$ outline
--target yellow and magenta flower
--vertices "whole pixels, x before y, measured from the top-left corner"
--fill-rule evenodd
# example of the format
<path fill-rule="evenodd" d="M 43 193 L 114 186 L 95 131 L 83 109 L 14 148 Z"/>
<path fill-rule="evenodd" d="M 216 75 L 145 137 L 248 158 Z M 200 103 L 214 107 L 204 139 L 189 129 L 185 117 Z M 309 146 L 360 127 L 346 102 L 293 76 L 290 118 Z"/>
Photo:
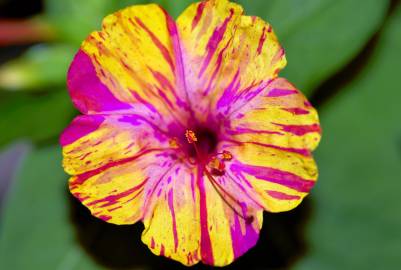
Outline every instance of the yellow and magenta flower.
<path fill-rule="evenodd" d="M 201 261 L 207 264 L 220 266 L 229 264 L 256 244 L 262 223 L 263 210 L 274 212 L 287 211 L 297 206 L 312 188 L 317 178 L 317 169 L 311 153 L 320 141 L 320 127 L 316 111 L 299 91 L 285 79 L 277 76 L 286 63 L 285 55 L 270 25 L 257 17 L 245 16 L 242 7 L 226 0 L 211 0 L 190 5 L 175 22 L 160 6 L 154 4 L 129 7 L 106 17 L 101 31 L 93 32 L 82 44 L 72 63 L 68 73 L 68 87 L 73 103 L 83 115 L 77 117 L 63 133 L 60 140 L 63 147 L 63 167 L 71 176 L 69 186 L 73 195 L 89 208 L 94 216 L 114 224 L 132 224 L 142 220 L 145 227 L 141 240 L 156 254 L 165 256 L 191 266 Z"/>

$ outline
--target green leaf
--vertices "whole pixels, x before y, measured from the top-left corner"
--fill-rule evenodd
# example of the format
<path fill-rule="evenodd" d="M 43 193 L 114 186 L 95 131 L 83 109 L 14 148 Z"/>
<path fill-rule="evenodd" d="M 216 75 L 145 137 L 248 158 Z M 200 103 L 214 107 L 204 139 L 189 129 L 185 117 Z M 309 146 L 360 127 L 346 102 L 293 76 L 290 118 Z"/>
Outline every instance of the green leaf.
<path fill-rule="evenodd" d="M 320 111 L 323 128 L 323 140 L 316 154 L 320 172 L 320 178 L 312 194 L 315 204 L 315 210 L 308 228 L 307 234 L 310 244 L 309 252 L 296 269 L 396 269 L 400 268 L 401 234 L 401 203 L 399 195 L 401 188 L 401 105 L 401 82 L 400 77 L 401 63 L 399 55 L 401 48 L 401 5 L 379 36 L 379 41 L 367 66 L 350 85 L 341 91 L 338 97 Z"/>
<path fill-rule="evenodd" d="M 324 81 L 338 71 L 360 52 L 366 43 L 379 28 L 389 5 L 389 0 L 367 0 L 362 2 L 358 0 L 256 0 L 240 0 L 245 9 L 247 14 L 260 16 L 271 23 L 279 39 L 285 48 L 288 61 L 288 65 L 281 75 L 287 78 L 308 95 Z"/>
<path fill-rule="evenodd" d="M 24 54 L 18 58 L 5 64 L 0 67 L 0 89 L 3 89 L 13 91 L 19 91 L 23 90 L 38 91 L 49 90 L 50 87 L 60 86 L 64 86 L 66 82 L 66 75 L 68 67 L 73 58 L 74 50 L 71 46 L 64 45 L 58 44 L 60 45 L 39 45 L 32 47 Z"/>
<path fill-rule="evenodd" d="M 198 1 L 188 0 L 181 0 L 177 1 L 165 0 L 120 0 L 116 2 L 116 4 L 117 9 L 119 9 L 127 7 L 132 5 L 145 4 L 155 3 L 161 5 L 173 18 L 177 18 L 184 10 L 187 7 L 191 4 L 196 2 Z"/>
<path fill-rule="evenodd" d="M 100 29 L 102 20 L 105 16 L 114 12 L 117 10 L 133 5 L 157 3 L 163 6 L 172 16 L 176 17 L 183 11 L 185 7 L 194 2 L 189 0 L 174 1 L 160 0 L 119 0 L 115 1 L 103 0 L 87 0 L 83 1 L 69 0 L 65 0 L 61 1 L 57 0 L 46 0 L 46 17 L 55 28 L 58 35 L 58 39 L 62 41 L 66 41 L 73 44 L 78 45 L 88 36 L 90 32 Z"/>
<path fill-rule="evenodd" d="M 8 145 L 4 148 L 0 148 L 0 202 L 0 216 L 1 214 L 3 205 L 7 199 L 8 193 L 13 184 L 13 182 L 22 162 L 31 150 L 32 146 L 29 142 L 21 141 L 17 141 L 12 144 Z"/>
<path fill-rule="evenodd" d="M 63 90 L 41 95 L 35 95 L 19 94 L 15 93 L 11 96 L 3 98 L 0 102 L 0 128 L 1 132 L 0 141 L 0 146 L 12 141 L 17 138 L 27 138 L 36 141 L 42 141 L 51 138 L 57 137 L 70 121 L 75 113 L 66 90 Z"/>
<path fill-rule="evenodd" d="M 85 253 L 74 238 L 74 231 L 69 219 L 67 187 L 67 178 L 61 167 L 61 149 L 57 147 L 52 147 L 35 151 L 28 156 L 17 179 L 5 209 L 0 230 L 0 269 L 51 269 L 59 270 L 82 269 L 88 270 L 93 269 L 101 269 Z"/>
<path fill-rule="evenodd" d="M 78 46 L 89 34 L 91 32 L 100 28 L 102 19 L 114 10 L 115 1 L 105 0 L 87 0 L 83 1 L 69 0 L 45 0 L 45 7 L 46 17 L 49 21 L 57 30 L 60 40 L 70 42 Z"/>

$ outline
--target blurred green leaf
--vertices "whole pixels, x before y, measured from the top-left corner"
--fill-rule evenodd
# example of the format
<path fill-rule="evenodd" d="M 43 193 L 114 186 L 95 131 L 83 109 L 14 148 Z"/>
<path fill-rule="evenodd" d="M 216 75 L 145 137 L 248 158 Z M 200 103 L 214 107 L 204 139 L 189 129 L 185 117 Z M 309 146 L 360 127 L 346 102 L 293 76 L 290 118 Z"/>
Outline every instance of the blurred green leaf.
<path fill-rule="evenodd" d="M 75 112 L 69 98 L 66 90 L 62 90 L 46 94 L 33 96 L 29 95 L 13 95 L 0 101 L 0 128 L 1 132 L 0 141 L 0 146 L 9 142 L 17 138 L 27 138 L 36 141 L 42 141 L 53 137 L 57 137 L 60 133 L 67 125 L 72 118 Z"/>
<path fill-rule="evenodd" d="M 341 68 L 357 55 L 366 43 L 378 29 L 381 24 L 390 2 L 386 0 L 367 0 L 362 2 L 358 0 L 256 0 L 249 1 L 245 0 L 238 0 L 245 8 L 247 14 L 260 16 L 271 23 L 286 51 L 288 65 L 281 75 L 287 78 L 308 95 L 318 86 Z"/>
<path fill-rule="evenodd" d="M 399 269 L 401 262 L 401 217 L 400 213 L 401 205 L 399 194 L 401 187 L 401 90 L 400 70 L 401 64 L 399 53 L 401 49 L 401 7 L 400 5 L 381 35 L 377 46 L 367 66 L 358 76 L 356 80 L 341 91 L 338 97 L 321 110 L 321 116 L 323 127 L 323 140 L 316 154 L 320 172 L 320 179 L 312 193 L 317 208 L 308 227 L 308 237 L 311 245 L 308 256 L 298 265 L 297 269 Z"/>
<path fill-rule="evenodd" d="M 20 168 L 20 165 L 27 155 L 27 154 L 31 152 L 32 146 L 29 142 L 23 141 L 18 141 L 8 145 L 4 149 L 0 147 L 0 216 L 1 216 L 3 204 L 7 198 L 8 192 L 12 186 L 16 175 Z"/>
<path fill-rule="evenodd" d="M 177 1 L 165 0 L 133 0 L 118 0 L 117 3 L 118 8 L 123 8 L 131 5 L 142 4 L 156 3 L 162 6 L 173 18 L 177 18 L 184 10 L 187 7 L 193 3 L 198 2 L 200 1 L 188 0 L 181 0 Z"/>
<path fill-rule="evenodd" d="M 69 0 L 46 0 L 45 5 L 46 17 L 54 27 L 55 26 L 59 33 L 59 39 L 63 41 L 71 42 L 74 44 L 79 45 L 87 36 L 91 32 L 100 28 L 101 22 L 104 16 L 112 12 L 116 1 L 104 0 L 87 0 L 83 1 Z"/>
<path fill-rule="evenodd" d="M 86 269 L 100 269 L 81 248 L 74 237 L 74 231 L 69 219 L 68 199 L 66 183 L 68 179 L 61 167 L 61 149 L 57 147 L 52 147 L 35 151 L 27 157 L 21 172 L 18 176 L 5 209 L 0 230 L 0 269 L 48 269 L 54 270 Z"/>
<path fill-rule="evenodd" d="M 172 16 L 177 17 L 184 9 L 187 5 L 196 1 L 184 0 L 178 1 L 156 0 L 118 0 L 114 1 L 104 0 L 88 0 L 84 1 L 68 0 L 58 1 L 60 0 L 46 0 L 46 17 L 57 30 L 60 41 L 66 41 L 78 45 L 85 39 L 90 32 L 100 29 L 102 19 L 107 15 L 117 10 L 133 5 L 155 3 L 162 5 Z"/>
<path fill-rule="evenodd" d="M 0 89 L 17 91 L 24 90 L 34 90 L 39 91 L 48 90 L 49 87 L 61 86 L 65 85 L 67 69 L 73 57 L 74 51 L 72 47 L 65 45 L 39 45 L 32 47 L 20 57 L 5 64 L 0 67 Z"/>

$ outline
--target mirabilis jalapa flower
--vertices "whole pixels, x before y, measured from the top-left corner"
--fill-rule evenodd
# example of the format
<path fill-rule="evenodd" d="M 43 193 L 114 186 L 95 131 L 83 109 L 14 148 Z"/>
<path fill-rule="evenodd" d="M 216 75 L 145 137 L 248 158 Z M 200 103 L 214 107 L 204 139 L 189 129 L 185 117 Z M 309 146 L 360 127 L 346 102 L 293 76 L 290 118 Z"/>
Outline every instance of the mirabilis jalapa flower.
<path fill-rule="evenodd" d="M 317 178 L 317 169 L 311 153 L 316 147 L 320 138 L 320 128 L 316 111 L 299 91 L 285 79 L 277 76 L 286 63 L 284 52 L 269 24 L 257 17 L 245 16 L 242 7 L 226 0 L 211 0 L 190 5 L 175 22 L 160 6 L 154 4 L 129 7 L 106 17 L 101 31 L 93 32 L 83 43 L 72 63 L 68 73 L 68 87 L 73 103 L 83 115 L 76 117 L 61 137 L 64 170 L 72 176 L 69 181 L 70 191 L 97 217 L 113 224 L 132 224 L 142 220 L 145 228 L 141 239 L 155 254 L 167 256 L 188 266 L 200 262 L 221 267 L 230 263 L 256 244 L 261 227 L 263 210 L 274 212 L 287 211 L 297 206 L 312 188 Z"/>

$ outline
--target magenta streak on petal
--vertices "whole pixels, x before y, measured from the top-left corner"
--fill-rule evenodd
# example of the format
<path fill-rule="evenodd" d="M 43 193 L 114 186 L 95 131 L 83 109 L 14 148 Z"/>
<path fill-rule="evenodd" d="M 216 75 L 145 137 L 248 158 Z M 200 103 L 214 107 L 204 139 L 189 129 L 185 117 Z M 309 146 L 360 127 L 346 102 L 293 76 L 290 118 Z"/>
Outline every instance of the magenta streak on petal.
<path fill-rule="evenodd" d="M 281 109 L 287 111 L 296 115 L 303 115 L 311 113 L 307 110 L 300 108 L 283 108 Z"/>
<path fill-rule="evenodd" d="M 148 68 L 151 72 L 153 76 L 159 83 L 163 90 L 157 87 L 155 88 L 157 89 L 159 94 L 162 95 L 163 100 L 172 108 L 174 108 L 171 102 L 164 93 L 163 89 L 167 88 L 174 96 L 176 100 L 176 104 L 180 107 L 187 109 L 188 105 L 184 102 L 182 100 L 177 94 L 175 90 L 175 89 L 171 83 L 163 74 L 148 67 Z"/>
<path fill-rule="evenodd" d="M 243 254 L 257 243 L 259 237 L 259 233 L 253 228 L 252 224 L 246 224 L 245 220 L 239 218 L 237 214 L 233 213 L 234 219 L 234 223 L 232 224 L 230 229 L 231 233 L 232 243 L 234 258 L 237 258 Z M 240 222 L 244 222 L 245 230 L 243 233 Z"/>
<path fill-rule="evenodd" d="M 237 128 L 234 130 L 226 130 L 227 134 L 232 135 L 237 135 L 250 133 L 263 134 L 270 134 L 281 135 L 285 135 L 282 133 L 274 131 L 262 130 L 257 130 L 246 128 Z"/>
<path fill-rule="evenodd" d="M 171 70 L 174 72 L 175 69 L 173 61 L 169 51 L 155 35 L 152 31 L 150 31 L 142 21 L 137 17 L 135 17 L 135 20 L 138 25 L 147 33 L 153 42 L 158 48 L 165 59 L 170 66 Z M 131 19 L 130 17 L 129 20 L 133 25 L 135 25 Z"/>
<path fill-rule="evenodd" d="M 138 185 L 132 188 L 118 194 L 110 195 L 106 197 L 101 199 L 95 200 L 87 204 L 89 206 L 95 205 L 101 203 L 106 203 L 100 206 L 102 207 L 106 207 L 114 204 L 118 202 L 118 200 L 119 200 L 132 194 L 139 189 L 140 191 L 149 178 L 146 178 Z"/>
<path fill-rule="evenodd" d="M 214 54 L 226 31 L 227 26 L 229 22 L 232 18 L 234 14 L 234 10 L 230 8 L 230 16 L 226 18 L 224 22 L 219 26 L 215 28 L 215 30 L 210 38 L 206 47 L 207 53 L 206 57 L 205 57 L 201 68 L 198 77 L 202 77 L 203 74 L 210 62 Z"/>
<path fill-rule="evenodd" d="M 81 138 L 97 130 L 104 120 L 104 117 L 99 115 L 91 115 L 89 116 L 79 116 L 75 118 L 69 126 L 65 129 L 60 137 L 60 142 L 61 146 L 65 146 L 72 143 Z"/>
<path fill-rule="evenodd" d="M 161 87 L 166 88 L 169 90 L 171 91 L 169 92 L 175 93 L 175 90 L 173 86 L 169 80 L 161 73 L 152 69 L 149 67 L 148 67 L 151 72 L 153 76 L 159 83 Z"/>
<path fill-rule="evenodd" d="M 262 34 L 260 38 L 259 43 L 257 50 L 257 54 L 260 55 L 262 51 L 263 46 L 267 36 L 266 33 L 266 27 L 264 27 L 262 31 Z"/>
<path fill-rule="evenodd" d="M 160 249 L 160 255 L 163 256 L 165 255 L 165 248 L 163 244 L 161 244 Z"/>
<path fill-rule="evenodd" d="M 198 24 L 202 16 L 204 8 L 205 8 L 206 2 L 202 2 L 198 5 L 197 9 L 196 14 L 192 22 L 192 32 L 194 29 Z"/>
<path fill-rule="evenodd" d="M 107 210 L 110 212 L 112 212 L 121 208 L 122 208 L 122 206 L 119 206 L 115 207 Z"/>
<path fill-rule="evenodd" d="M 77 192 L 73 194 L 75 195 L 74 196 L 81 202 L 82 202 L 90 198 L 89 196 L 83 196 L 83 194 L 78 192 Z"/>
<path fill-rule="evenodd" d="M 125 122 L 135 126 L 141 125 L 142 122 L 147 123 L 151 128 L 152 126 L 154 138 L 160 141 L 161 142 L 166 141 L 166 133 L 164 130 L 160 129 L 160 127 L 147 119 L 141 115 L 136 114 L 133 114 L 129 115 L 125 115 L 118 119 L 119 122 Z"/>
<path fill-rule="evenodd" d="M 283 131 L 291 133 L 298 136 L 302 136 L 308 133 L 318 132 L 319 134 L 321 131 L 321 129 L 319 125 L 318 124 L 304 125 L 287 125 L 275 123 L 271 123 L 273 124 L 282 127 L 282 129 Z"/>
<path fill-rule="evenodd" d="M 200 244 L 201 250 L 201 256 L 203 261 L 208 264 L 213 265 L 214 261 L 211 242 L 208 229 L 208 215 L 207 210 L 206 193 L 204 185 L 204 180 L 202 174 L 202 169 L 198 167 L 198 174 L 197 179 L 199 191 L 200 199 L 200 212 L 201 234 L 201 240 Z"/>
<path fill-rule="evenodd" d="M 275 88 L 271 90 L 270 90 L 267 96 L 268 97 L 277 97 L 286 96 L 296 94 L 299 92 L 297 90 L 287 89 L 281 89 Z"/>
<path fill-rule="evenodd" d="M 249 174 L 259 179 L 265 180 L 270 182 L 279 184 L 293 189 L 300 192 L 308 192 L 312 188 L 316 181 L 305 179 L 299 176 L 292 173 L 268 167 L 248 165 L 237 162 L 231 165 L 230 167 L 232 171 L 237 173 L 241 175 L 243 171 L 243 173 Z"/>
<path fill-rule="evenodd" d="M 165 94 L 160 88 L 158 88 L 157 87 L 158 93 L 160 96 L 165 102 L 169 107 L 171 109 L 175 109 L 174 106 Z"/>
<path fill-rule="evenodd" d="M 155 248 L 155 242 L 153 237 L 151 237 L 151 239 L 150 248 L 153 249 Z"/>
<path fill-rule="evenodd" d="M 233 183 L 240 188 L 241 192 L 245 196 L 251 201 L 261 208 L 262 210 L 263 206 L 258 201 L 253 198 L 254 193 L 253 195 L 252 189 L 251 191 L 246 189 L 244 185 L 241 183 L 244 182 L 249 187 L 253 189 L 253 188 L 249 182 L 248 183 L 247 179 L 242 179 L 231 176 L 227 170 L 224 174 L 230 178 L 229 183 Z M 225 178 L 221 177 L 220 180 L 222 180 Z M 245 211 L 244 214 L 245 216 Z"/>
<path fill-rule="evenodd" d="M 101 81 L 89 56 L 80 49 L 74 58 L 74 59 L 69 69 L 67 77 L 67 84 L 71 98 L 74 104 L 82 113 L 86 114 L 90 111 L 100 112 L 127 109 L 133 108 L 128 104 L 117 99 L 112 93 Z"/>
<path fill-rule="evenodd" d="M 276 146 L 278 145 L 267 144 L 256 142 L 246 142 L 253 144 L 265 147 L 273 148 L 275 149 L 284 151 L 298 154 L 302 155 L 306 157 L 310 157 L 311 155 L 310 151 L 308 149 L 296 148 L 291 148 Z"/>
<path fill-rule="evenodd" d="M 112 167 L 122 165 L 135 160 L 146 154 L 157 151 L 165 151 L 165 149 L 161 149 L 155 148 L 153 149 L 149 149 L 138 152 L 138 154 L 132 157 L 130 157 L 109 163 L 105 165 L 90 171 L 77 175 L 73 182 L 71 184 L 71 189 L 72 189 L 76 186 L 83 184 L 86 180 Z"/>
<path fill-rule="evenodd" d="M 170 211 L 172 219 L 173 225 L 172 223 L 173 229 L 173 234 L 174 240 L 175 252 L 177 252 L 178 242 L 177 228 L 175 212 L 174 208 L 173 197 L 173 191 L 171 188 L 168 193 L 168 204 Z"/>
<path fill-rule="evenodd" d="M 107 221 L 113 218 L 111 216 L 103 215 L 102 215 L 97 217 L 101 219 L 104 221 Z"/>
<path fill-rule="evenodd" d="M 130 88 L 130 91 L 137 101 L 138 101 L 146 106 L 146 108 L 148 108 L 151 112 L 156 113 L 160 115 L 158 111 L 153 105 L 142 98 L 141 98 L 137 92 L 138 91 L 131 90 Z"/>
<path fill-rule="evenodd" d="M 267 190 L 269 191 L 265 191 L 272 197 L 281 200 L 298 200 L 302 197 L 295 195 L 290 195 L 280 192 L 271 190 Z"/>
<path fill-rule="evenodd" d="M 176 62 L 175 63 L 177 68 L 176 73 L 176 86 L 180 92 L 184 92 L 186 101 L 189 104 L 185 104 L 181 99 L 177 99 L 177 105 L 186 109 L 190 112 L 193 117 L 194 113 L 191 108 L 190 104 L 190 99 L 188 95 L 187 83 L 186 81 L 183 60 L 183 55 L 180 42 L 180 39 L 176 23 L 164 9 L 163 9 L 166 19 L 167 27 L 170 34 L 171 39 Z"/>
<path fill-rule="evenodd" d="M 236 90 L 234 87 L 236 83 L 239 78 L 240 70 L 238 69 L 231 82 L 230 83 L 223 92 L 222 96 L 219 99 L 217 103 L 217 109 L 220 109 L 229 105 L 232 103 Z"/>
<path fill-rule="evenodd" d="M 223 56 L 224 53 L 228 47 L 232 39 L 230 39 L 222 50 L 219 52 L 216 63 L 216 66 L 210 79 L 207 87 L 203 93 L 204 97 L 205 96 L 210 92 L 212 84 L 214 81 L 222 64 Z"/>

